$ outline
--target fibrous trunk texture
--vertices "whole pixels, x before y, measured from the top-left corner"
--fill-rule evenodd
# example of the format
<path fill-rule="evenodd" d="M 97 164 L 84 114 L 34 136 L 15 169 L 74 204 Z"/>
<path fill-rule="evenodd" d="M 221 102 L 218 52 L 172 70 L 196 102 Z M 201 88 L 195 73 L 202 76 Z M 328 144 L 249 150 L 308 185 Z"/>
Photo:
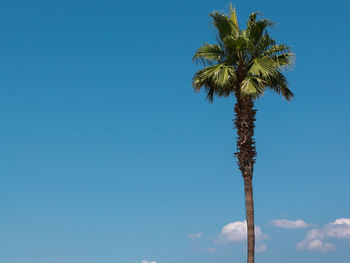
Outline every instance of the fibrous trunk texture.
<path fill-rule="evenodd" d="M 256 109 L 254 109 L 254 104 L 252 99 L 236 94 L 237 102 L 235 106 L 235 127 L 237 130 L 237 151 L 235 154 L 238 159 L 238 165 L 244 179 L 245 193 L 246 216 L 247 224 L 247 243 L 248 247 L 247 260 L 248 263 L 254 263 L 255 245 L 254 218 L 254 214 L 253 191 L 252 187 L 253 169 L 255 161 L 256 153 L 254 135 Z"/>

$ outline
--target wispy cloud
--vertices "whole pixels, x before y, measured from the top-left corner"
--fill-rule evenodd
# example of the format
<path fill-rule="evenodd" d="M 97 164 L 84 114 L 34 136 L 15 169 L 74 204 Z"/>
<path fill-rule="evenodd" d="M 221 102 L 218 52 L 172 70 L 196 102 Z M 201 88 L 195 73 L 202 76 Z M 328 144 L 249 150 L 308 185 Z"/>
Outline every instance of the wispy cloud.
<path fill-rule="evenodd" d="M 207 250 L 208 252 L 213 253 L 217 252 L 217 249 L 216 248 L 208 247 Z"/>
<path fill-rule="evenodd" d="M 266 244 L 263 243 L 261 244 L 257 246 L 256 245 L 255 251 L 258 252 L 262 252 L 266 251 L 267 247 Z"/>
<path fill-rule="evenodd" d="M 237 222 L 232 222 L 226 225 L 222 228 L 221 232 L 218 237 L 217 242 L 219 244 L 225 244 L 239 242 L 243 242 L 247 240 L 247 225 L 246 221 L 235 221 Z M 255 226 L 255 237 L 257 242 L 256 251 L 258 252 L 262 252 L 266 250 L 266 246 L 262 241 L 262 240 L 267 238 L 267 235 L 263 234 L 261 230 L 261 227 L 257 226 Z"/>
<path fill-rule="evenodd" d="M 156 261 L 152 261 L 142 260 L 141 263 L 158 263 Z"/>
<path fill-rule="evenodd" d="M 284 228 L 290 228 L 294 229 L 299 228 L 306 228 L 312 226 L 308 224 L 304 221 L 302 220 L 298 220 L 292 221 L 294 220 L 280 219 L 276 219 L 271 222 L 271 224 L 277 227 Z"/>
<path fill-rule="evenodd" d="M 311 250 L 316 251 L 327 252 L 335 249 L 335 245 L 326 241 L 330 238 L 342 239 L 346 239 L 350 240 L 350 218 L 341 218 L 336 220 L 332 223 L 328 223 L 322 228 L 316 228 L 309 231 L 308 232 L 304 240 L 297 243 L 296 247 L 300 250 Z"/>
<path fill-rule="evenodd" d="M 202 232 L 198 232 L 200 233 L 192 233 L 188 235 L 189 238 L 194 239 L 198 239 L 202 238 L 203 235 Z"/>

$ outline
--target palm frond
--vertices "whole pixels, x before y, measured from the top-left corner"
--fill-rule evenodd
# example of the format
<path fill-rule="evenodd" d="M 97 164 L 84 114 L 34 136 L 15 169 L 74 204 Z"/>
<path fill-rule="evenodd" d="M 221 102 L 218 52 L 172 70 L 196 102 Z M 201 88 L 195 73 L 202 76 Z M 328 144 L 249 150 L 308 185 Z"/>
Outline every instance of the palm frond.
<path fill-rule="evenodd" d="M 215 84 L 215 86 L 217 86 L 221 88 L 225 88 L 230 85 L 230 83 L 236 80 L 236 75 L 234 67 L 228 65 L 222 64 L 206 67 L 198 71 L 195 75 L 193 79 L 193 84 L 194 88 L 198 90 L 203 86 L 207 85 L 208 84 Z"/>
<path fill-rule="evenodd" d="M 262 54 L 266 55 L 273 56 L 277 55 L 281 53 L 290 52 L 290 48 L 287 46 L 283 44 L 278 44 L 280 45 L 273 45 Z"/>
<path fill-rule="evenodd" d="M 256 18 L 258 14 L 257 13 L 253 13 L 250 17 L 247 23 L 246 36 L 254 45 L 258 44 L 267 28 L 271 27 L 274 23 L 268 19 L 256 20 Z"/>
<path fill-rule="evenodd" d="M 224 55 L 224 53 L 220 45 L 216 44 L 213 45 L 206 43 L 196 51 L 193 57 L 193 61 L 200 62 L 205 65 L 211 65 L 213 61 L 214 62 L 221 63 Z"/>
<path fill-rule="evenodd" d="M 237 15 L 235 8 L 235 6 L 233 9 L 232 4 L 230 4 L 230 18 L 235 26 L 238 28 L 239 28 L 238 22 Z"/>
<path fill-rule="evenodd" d="M 259 14 L 258 12 L 254 12 L 250 14 L 248 19 L 247 26 L 247 28 L 249 24 L 254 24 L 256 21 L 256 19 Z"/>
<path fill-rule="evenodd" d="M 218 86 L 226 89 L 229 88 L 230 84 L 235 81 L 236 77 L 235 70 L 232 66 L 225 65 L 221 65 L 221 66 L 215 80 L 216 85 Z"/>
<path fill-rule="evenodd" d="M 240 30 L 238 25 L 237 18 L 235 11 L 230 15 L 230 17 L 227 16 L 217 11 L 215 11 L 209 15 L 213 18 L 213 23 L 217 30 L 220 38 L 222 41 L 225 37 L 229 36 L 233 36 L 238 37 L 240 34 Z"/>
<path fill-rule="evenodd" d="M 233 28 L 231 20 L 225 15 L 217 11 L 214 12 L 209 15 L 213 18 L 213 23 L 214 25 L 218 31 L 218 32 L 220 39 L 224 39 L 227 36 L 232 35 Z"/>
<path fill-rule="evenodd" d="M 223 42 L 225 45 L 226 49 L 230 49 L 231 51 L 232 52 L 237 51 L 241 51 L 247 49 L 247 44 L 246 40 L 242 37 L 238 37 L 238 38 L 231 36 L 227 36 L 223 41 Z"/>
<path fill-rule="evenodd" d="M 248 76 L 242 81 L 240 89 L 241 94 L 250 97 L 254 99 L 258 98 L 263 92 L 263 88 L 255 78 L 250 76 Z"/>
<path fill-rule="evenodd" d="M 230 19 L 232 22 L 233 26 L 235 30 L 235 32 L 234 32 L 236 37 L 238 37 L 240 34 L 240 30 L 238 22 L 237 15 L 235 8 L 232 8 L 232 4 L 230 4 Z"/>
<path fill-rule="evenodd" d="M 295 64 L 295 55 L 292 53 L 284 53 L 273 57 L 273 59 L 280 68 L 285 69 L 291 69 Z"/>
<path fill-rule="evenodd" d="M 276 43 L 270 36 L 267 31 L 268 30 L 265 30 L 258 43 L 254 45 L 253 43 L 253 48 L 251 52 L 253 53 L 253 57 L 265 56 L 264 52 L 269 49 L 273 46 L 277 44 Z"/>
<path fill-rule="evenodd" d="M 203 87 L 205 86 L 209 86 L 214 84 L 215 76 L 220 68 L 220 65 L 216 65 L 212 66 L 206 67 L 198 71 L 194 76 L 193 81 L 192 83 L 195 90 L 198 91 Z"/>
<path fill-rule="evenodd" d="M 217 94 L 215 95 L 222 96 L 227 96 L 233 92 L 232 85 L 236 80 L 236 75 L 234 67 L 228 65 L 222 64 L 206 67 L 198 71 L 194 76 L 192 84 L 195 90 L 198 91 L 203 87 L 207 92 L 207 98 L 212 102 L 212 95 Z"/>
<path fill-rule="evenodd" d="M 277 71 L 278 67 L 277 69 L 278 64 L 271 58 L 267 56 L 262 57 L 253 59 L 252 64 L 250 68 L 248 73 L 254 75 L 260 75 L 260 74 L 267 77 L 270 75 L 274 75 Z"/>
<path fill-rule="evenodd" d="M 290 89 L 288 87 L 288 83 L 286 78 L 283 73 L 282 73 L 279 71 L 274 75 L 264 79 L 266 86 L 266 87 L 283 96 L 287 101 L 291 100 L 294 96 L 294 95 Z"/>

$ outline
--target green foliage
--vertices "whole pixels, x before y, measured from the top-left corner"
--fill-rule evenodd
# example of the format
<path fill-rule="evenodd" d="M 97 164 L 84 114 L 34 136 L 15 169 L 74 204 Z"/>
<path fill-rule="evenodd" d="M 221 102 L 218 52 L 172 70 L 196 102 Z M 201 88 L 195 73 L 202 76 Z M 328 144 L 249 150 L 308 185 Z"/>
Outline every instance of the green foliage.
<path fill-rule="evenodd" d="M 213 44 L 204 43 L 194 54 L 193 60 L 203 65 L 202 69 L 195 73 L 193 80 L 193 86 L 196 91 L 200 91 L 203 88 L 207 93 L 207 98 L 212 102 L 214 95 L 227 97 L 233 93 L 236 95 L 241 94 L 255 99 L 260 97 L 266 89 L 273 90 L 288 100 L 293 97 L 293 93 L 289 90 L 286 78 L 282 72 L 287 69 L 291 69 L 294 65 L 294 55 L 286 45 L 282 44 L 277 44 L 270 36 L 268 31 L 274 23 L 267 19 L 259 19 L 259 13 L 252 13 L 249 17 L 245 29 L 241 30 L 238 24 L 237 15 L 235 9 L 230 6 L 229 16 L 216 11 L 210 14 L 218 34 L 217 44 Z"/>
<path fill-rule="evenodd" d="M 220 46 L 216 44 L 212 45 L 206 43 L 198 49 L 193 58 L 193 60 L 198 61 L 196 62 L 201 61 L 204 65 L 205 63 L 209 64 L 213 61 L 218 61 L 220 64 L 222 61 L 222 57 L 223 59 L 224 54 Z"/>

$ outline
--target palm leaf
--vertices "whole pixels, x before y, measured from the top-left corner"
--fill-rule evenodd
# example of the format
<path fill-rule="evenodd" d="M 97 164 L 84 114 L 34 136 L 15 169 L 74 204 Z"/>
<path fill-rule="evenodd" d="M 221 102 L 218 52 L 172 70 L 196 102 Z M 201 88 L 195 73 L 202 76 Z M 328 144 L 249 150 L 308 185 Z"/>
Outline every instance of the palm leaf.
<path fill-rule="evenodd" d="M 264 55 L 269 55 L 274 56 L 280 53 L 289 52 L 290 52 L 290 48 L 283 44 L 279 44 L 281 45 L 274 45 L 269 48 L 269 49 L 264 52 Z"/>
<path fill-rule="evenodd" d="M 258 58 L 254 59 L 253 58 L 252 64 L 249 70 L 248 74 L 258 75 L 262 74 L 263 76 L 267 76 L 275 74 L 277 70 L 277 65 L 275 61 L 271 58 L 267 56 L 266 56 Z"/>
<path fill-rule="evenodd" d="M 235 8 L 232 7 L 232 4 L 230 4 L 230 18 L 234 25 L 238 28 L 239 28 L 237 17 L 236 11 Z"/>
<path fill-rule="evenodd" d="M 283 54 L 278 55 L 274 57 L 273 58 L 273 59 L 280 68 L 287 69 L 291 69 L 292 65 L 293 67 L 295 63 L 295 55 L 292 53 L 285 53 Z"/>
<path fill-rule="evenodd" d="M 263 92 L 261 85 L 260 86 L 257 80 L 256 80 L 252 77 L 246 77 L 242 82 L 240 89 L 241 94 L 248 96 L 254 99 L 260 96 Z"/>
<path fill-rule="evenodd" d="M 214 21 L 212 22 L 217 29 L 219 34 L 220 39 L 223 39 L 227 36 L 232 35 L 233 27 L 233 25 L 231 21 L 227 16 L 216 11 L 210 14 Z"/>
<path fill-rule="evenodd" d="M 250 15 L 247 25 L 246 34 L 246 35 L 254 45 L 257 45 L 263 36 L 267 28 L 272 26 L 274 23 L 271 21 L 267 19 L 259 20 L 257 22 L 256 18 L 258 14 L 259 13 L 254 13 Z"/>
<path fill-rule="evenodd" d="M 286 78 L 282 73 L 278 71 L 275 75 L 271 76 L 268 78 L 264 79 L 265 83 L 266 83 L 266 87 L 281 95 L 287 100 L 289 101 L 290 99 L 294 97 L 294 95 L 290 89 L 288 87 L 288 83 Z"/>
<path fill-rule="evenodd" d="M 199 61 L 203 63 L 204 65 L 209 64 L 209 65 L 214 61 L 220 63 L 221 63 L 224 53 L 220 46 L 217 44 L 212 45 L 207 43 L 206 43 L 197 50 L 193 57 L 193 60 L 197 62 Z"/>

